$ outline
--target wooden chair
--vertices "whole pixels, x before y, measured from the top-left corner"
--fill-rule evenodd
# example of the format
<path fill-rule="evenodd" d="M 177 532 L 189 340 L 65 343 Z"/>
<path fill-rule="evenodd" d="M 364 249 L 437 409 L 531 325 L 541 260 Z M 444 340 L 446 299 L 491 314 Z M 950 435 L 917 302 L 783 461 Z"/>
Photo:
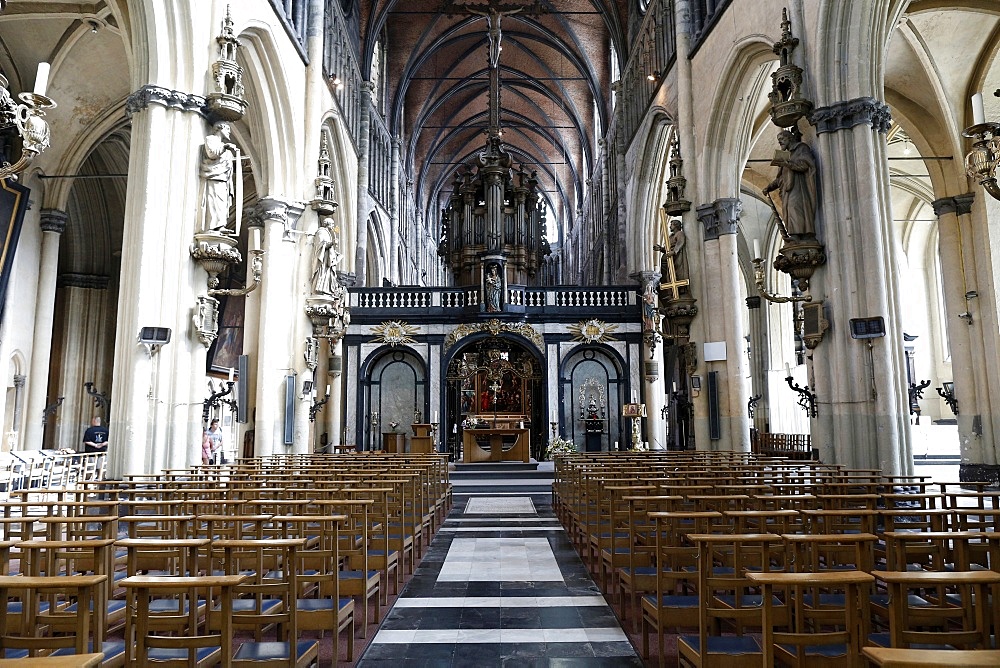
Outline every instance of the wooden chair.
<path fill-rule="evenodd" d="M 106 586 L 107 575 L 91 575 L 0 576 L 0 600 L 9 601 L 13 595 L 21 599 L 20 614 L 0 614 L 0 657 L 25 659 L 29 664 L 39 657 L 51 654 L 66 655 L 82 655 L 92 653 L 102 638 L 101 616 L 91 613 L 98 593 Z M 108 646 L 105 651 L 108 658 L 107 666 L 124 666 L 124 647 L 120 645 L 116 647 Z"/>
<path fill-rule="evenodd" d="M 751 633 L 762 628 L 762 596 L 753 592 L 755 585 L 747 577 L 748 572 L 769 573 L 774 567 L 783 568 L 783 564 L 773 564 L 775 549 L 781 545 L 781 537 L 775 534 L 691 534 L 687 537 L 698 549 L 699 634 L 678 636 L 678 657 L 686 665 L 702 668 L 723 667 L 727 668 L 758 667 L 763 662 L 763 651 L 759 642 Z M 774 624 L 787 624 L 787 607 L 776 601 L 771 603 Z"/>
<path fill-rule="evenodd" d="M 222 550 L 224 571 L 227 575 L 248 574 L 234 589 L 231 616 L 232 628 L 246 628 L 252 631 L 255 641 L 242 643 L 232 657 L 232 666 L 289 666 L 303 668 L 315 661 L 318 654 L 317 641 L 299 640 L 300 619 L 296 612 L 300 589 L 298 569 L 287 566 L 299 563 L 299 551 L 305 547 L 305 539 L 273 539 L 220 540 L 213 542 L 213 549 Z M 209 610 L 209 629 L 215 629 L 226 623 L 226 609 L 213 605 Z M 276 640 L 263 641 L 267 628 L 277 629 Z"/>
<path fill-rule="evenodd" d="M 233 604 L 235 587 L 247 579 L 246 575 L 223 576 L 133 576 L 123 580 L 122 584 L 136 603 L 134 610 L 127 618 L 125 637 L 129 667 L 156 665 L 164 668 L 213 666 L 221 663 L 225 666 L 231 666 L 230 654 L 233 638 Z M 202 602 L 220 609 L 219 633 L 213 633 L 199 613 Z M 169 605 L 157 605 L 153 602 L 165 599 L 171 601 Z"/>
<path fill-rule="evenodd" d="M 299 586 L 295 607 L 299 630 L 305 631 L 331 632 L 333 640 L 334 665 L 339 654 L 341 632 L 347 631 L 348 647 L 347 660 L 353 662 L 354 642 L 355 607 L 353 598 L 341 596 L 340 561 L 340 526 L 347 518 L 342 515 L 303 515 L 299 516 L 275 516 L 274 521 L 280 532 L 281 539 L 305 539 L 304 549 L 297 550 L 297 558 L 282 565 L 286 572 L 294 570 Z M 310 544 L 308 538 L 316 538 L 315 542 Z"/>
<path fill-rule="evenodd" d="M 888 604 L 889 634 L 877 633 L 868 638 L 871 644 L 901 648 L 907 648 L 914 644 L 927 648 L 990 649 L 990 619 L 997 616 L 989 612 L 990 600 L 995 607 L 1000 601 L 1000 573 L 990 571 L 942 572 L 920 571 L 887 571 L 875 573 L 875 577 L 888 587 Z"/>
<path fill-rule="evenodd" d="M 31 659 L 6 659 L 0 658 L 0 668 L 26 668 L 28 663 L 39 668 L 97 668 L 103 665 L 104 653 L 89 653 L 78 655 L 35 657 Z"/>
<path fill-rule="evenodd" d="M 875 580 L 873 576 L 861 571 L 826 571 L 809 573 L 747 572 L 746 579 L 760 585 L 763 604 L 763 629 L 761 642 L 765 667 L 778 663 L 798 667 L 838 667 L 863 668 L 864 664 L 860 654 L 861 647 L 870 630 L 870 617 L 866 594 Z M 792 615 L 784 615 L 786 624 L 781 624 L 775 613 L 774 600 L 783 600 Z M 822 599 L 827 601 L 838 600 L 836 604 L 827 603 L 816 605 Z"/>

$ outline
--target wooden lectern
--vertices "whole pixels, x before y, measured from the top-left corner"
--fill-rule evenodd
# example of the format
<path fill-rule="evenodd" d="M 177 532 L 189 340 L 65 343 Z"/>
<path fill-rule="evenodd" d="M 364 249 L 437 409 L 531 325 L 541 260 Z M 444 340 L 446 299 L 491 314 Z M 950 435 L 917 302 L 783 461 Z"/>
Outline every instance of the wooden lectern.
<path fill-rule="evenodd" d="M 430 454 L 434 452 L 434 439 L 432 435 L 432 424 L 428 423 L 417 423 L 410 425 L 414 434 L 410 442 L 410 454 Z"/>

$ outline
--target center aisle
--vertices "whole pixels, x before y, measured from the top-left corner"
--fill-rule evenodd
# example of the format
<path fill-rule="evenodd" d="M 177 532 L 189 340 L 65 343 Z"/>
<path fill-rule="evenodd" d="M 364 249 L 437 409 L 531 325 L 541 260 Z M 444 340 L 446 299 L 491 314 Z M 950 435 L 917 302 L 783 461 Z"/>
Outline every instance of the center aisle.
<path fill-rule="evenodd" d="M 460 666 L 639 666 L 643 664 L 552 512 L 550 494 L 534 494 L 530 496 L 478 496 L 456 497 L 454 509 L 438 532 L 413 577 L 395 603 L 358 665 L 363 668 L 393 665 Z"/>

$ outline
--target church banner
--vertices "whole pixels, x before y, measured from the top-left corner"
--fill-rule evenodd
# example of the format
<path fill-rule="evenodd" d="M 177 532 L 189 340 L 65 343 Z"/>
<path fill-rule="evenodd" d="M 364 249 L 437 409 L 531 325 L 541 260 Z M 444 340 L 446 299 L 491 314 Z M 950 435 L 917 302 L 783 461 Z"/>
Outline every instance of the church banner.
<path fill-rule="evenodd" d="M 0 322 L 3 321 L 6 304 L 6 293 L 10 278 L 14 268 L 13 262 L 25 212 L 28 204 L 28 197 L 30 190 L 8 178 L 0 180 L 0 222 L 3 232 L 2 250 L 0 250 Z"/>

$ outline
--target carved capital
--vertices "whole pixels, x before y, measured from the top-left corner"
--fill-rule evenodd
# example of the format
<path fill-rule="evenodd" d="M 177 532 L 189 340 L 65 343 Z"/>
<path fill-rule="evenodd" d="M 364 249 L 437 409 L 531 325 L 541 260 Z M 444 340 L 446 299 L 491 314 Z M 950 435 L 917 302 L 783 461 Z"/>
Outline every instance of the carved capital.
<path fill-rule="evenodd" d="M 281 223 L 285 228 L 286 233 L 295 227 L 305 208 L 304 204 L 275 196 L 260 198 L 255 207 L 254 218 L 260 221 L 259 225 L 266 226 L 272 222 Z"/>
<path fill-rule="evenodd" d="M 148 108 L 152 103 L 169 108 L 187 112 L 193 112 L 205 117 L 205 108 L 206 100 L 203 96 L 177 91 L 154 85 L 146 84 L 128 96 L 125 107 L 126 113 L 129 118 L 135 114 Z"/>
<path fill-rule="evenodd" d="M 64 211 L 53 209 L 43 209 L 40 213 L 40 226 L 43 232 L 53 232 L 61 235 L 65 230 L 68 219 L 68 214 Z"/>
<path fill-rule="evenodd" d="M 815 109 L 809 115 L 809 120 L 816 128 L 817 134 L 832 132 L 849 129 L 861 124 L 866 124 L 881 133 L 887 133 L 892 121 L 889 107 L 882 102 L 871 97 L 862 97 L 847 101 L 838 102 L 828 106 Z"/>
<path fill-rule="evenodd" d="M 705 241 L 716 240 L 720 237 L 718 215 L 714 204 L 704 204 L 696 207 L 696 211 L 698 219 L 704 226 L 704 237 Z"/>
<path fill-rule="evenodd" d="M 975 193 L 967 193 L 957 196 L 940 198 L 932 202 L 933 209 L 936 216 L 940 217 L 947 214 L 964 215 L 970 214 L 975 197 Z"/>
<path fill-rule="evenodd" d="M 26 376 L 23 374 L 15 374 L 13 377 L 13 384 L 15 388 L 19 389 L 24 387 L 26 379 Z"/>
<path fill-rule="evenodd" d="M 718 226 L 718 236 L 726 234 L 736 234 L 738 230 L 738 225 L 742 211 L 742 201 L 738 198 L 720 198 L 713 203 L 715 213 Z"/>
<path fill-rule="evenodd" d="M 645 270 L 630 274 L 629 277 L 640 284 L 644 292 L 648 290 L 657 290 L 661 276 L 661 272 L 654 270 Z"/>
<path fill-rule="evenodd" d="M 747 308 L 751 310 L 760 308 L 762 301 L 760 296 L 754 295 L 746 298 Z"/>

